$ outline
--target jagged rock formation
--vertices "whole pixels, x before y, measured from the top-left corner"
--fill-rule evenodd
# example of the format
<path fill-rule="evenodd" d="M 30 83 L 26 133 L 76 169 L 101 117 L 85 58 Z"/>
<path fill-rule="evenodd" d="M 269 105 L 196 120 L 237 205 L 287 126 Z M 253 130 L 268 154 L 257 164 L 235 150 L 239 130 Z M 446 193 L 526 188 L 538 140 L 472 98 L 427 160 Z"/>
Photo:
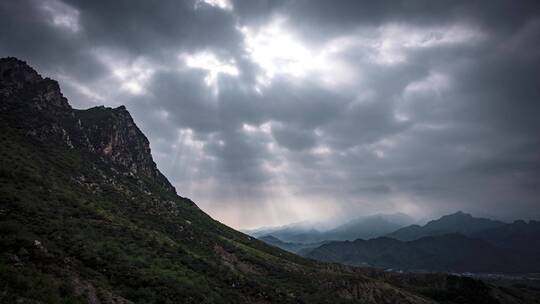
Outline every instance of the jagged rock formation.
<path fill-rule="evenodd" d="M 128 168 L 132 174 L 140 174 L 156 181 L 170 192 L 176 190 L 158 170 L 152 158 L 149 142 L 146 137 L 135 124 L 127 109 L 123 106 L 113 109 L 101 106 L 84 110 L 75 110 L 68 104 L 67 99 L 62 95 L 57 81 L 47 78 L 43 78 L 24 62 L 14 58 L 1 58 L 0 63 L 0 95 L 4 101 L 0 106 L 2 111 L 13 114 L 11 124 L 28 129 L 28 134 L 48 141 L 52 137 L 58 139 L 70 148 L 84 149 L 96 153 L 105 158 Z"/>
<path fill-rule="evenodd" d="M 452 279 L 464 283 L 453 293 L 448 295 L 446 285 L 423 288 L 424 281 L 420 279 L 406 285 L 395 283 L 385 276 L 371 277 L 371 271 L 342 265 L 330 265 L 302 258 L 268 245 L 213 220 L 188 199 L 180 197 L 152 161 L 148 140 L 137 127 L 125 108 L 94 108 L 87 110 L 73 110 L 62 95 L 56 82 L 40 76 L 23 62 L 14 58 L 0 59 L 0 303 L 309 303 L 436 303 L 438 299 L 447 303 L 478 303 L 473 296 L 479 296 L 487 303 L 533 302 L 524 297 L 475 280 L 473 287 L 482 287 L 483 293 L 462 296 L 459 292 L 471 284 L 458 277 Z M 505 301 L 498 301 L 491 296 L 492 291 L 505 295 Z M 443 273 L 435 277 L 448 278 Z"/>

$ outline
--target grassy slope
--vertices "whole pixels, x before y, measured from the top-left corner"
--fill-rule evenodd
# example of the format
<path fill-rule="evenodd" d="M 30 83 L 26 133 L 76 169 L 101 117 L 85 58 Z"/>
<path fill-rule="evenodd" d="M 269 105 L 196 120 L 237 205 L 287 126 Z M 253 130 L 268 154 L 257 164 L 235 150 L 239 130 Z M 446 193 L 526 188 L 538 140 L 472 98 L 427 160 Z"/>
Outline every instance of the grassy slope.
<path fill-rule="evenodd" d="M 197 208 L 191 201 L 164 190 L 149 180 L 128 174 L 124 168 L 111 165 L 93 154 L 68 148 L 61 143 L 39 141 L 24 134 L 24 130 L 13 129 L 6 123 L 9 119 L 0 116 L 0 139 L 0 303 L 86 303 L 136 302 L 141 303 L 363 303 L 428 303 L 430 298 L 447 303 L 506 303 L 533 302 L 528 298 L 510 291 L 494 289 L 480 282 L 439 275 L 428 277 L 390 274 L 340 265 L 321 263 L 301 258 L 253 239 L 213 220 Z"/>
<path fill-rule="evenodd" d="M 257 302 L 302 303 L 333 303 L 346 302 L 348 298 L 368 297 L 365 302 L 379 301 L 383 298 L 419 302 L 423 300 L 383 283 L 353 272 L 335 272 L 319 263 L 292 255 L 235 231 L 213 220 L 202 212 L 189 200 L 164 191 L 150 181 L 127 174 L 123 168 L 112 166 L 94 155 L 82 151 L 70 150 L 57 143 L 45 143 L 23 135 L 22 131 L 2 125 L 0 131 L 0 254 L 0 302 L 9 303 L 21 298 L 38 300 L 48 303 L 71 303 L 88 302 L 95 298 L 104 301 L 113 298 L 141 303 L 252 303 Z M 354 288 L 366 291 L 358 295 L 351 292 Z"/>

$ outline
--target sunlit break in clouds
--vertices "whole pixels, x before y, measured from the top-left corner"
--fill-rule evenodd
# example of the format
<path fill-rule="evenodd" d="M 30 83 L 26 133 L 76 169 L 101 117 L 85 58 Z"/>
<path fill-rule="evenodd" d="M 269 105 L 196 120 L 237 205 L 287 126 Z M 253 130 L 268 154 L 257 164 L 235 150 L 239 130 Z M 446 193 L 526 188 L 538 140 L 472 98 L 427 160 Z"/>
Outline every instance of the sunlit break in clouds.
<path fill-rule="evenodd" d="M 200 69 L 205 71 L 208 73 L 204 78 L 205 84 L 210 87 L 213 87 L 216 95 L 218 92 L 217 79 L 219 74 L 223 74 L 233 76 L 238 76 L 239 72 L 235 64 L 234 58 L 228 61 L 230 62 L 222 62 L 216 58 L 214 54 L 206 52 L 203 52 L 192 55 L 188 55 L 184 54 L 179 57 L 184 59 L 186 66 L 190 68 Z"/>
<path fill-rule="evenodd" d="M 159 5 L 145 1 L 10 0 L 0 2 L 0 55 L 20 57 L 48 77 L 58 79 L 64 94 L 75 107 L 125 105 L 149 140 L 158 167 L 176 187 L 179 194 L 190 198 L 211 216 L 235 228 L 252 228 L 300 222 L 338 221 L 370 214 L 403 212 L 419 219 L 459 211 L 505 219 L 540 217 L 540 89 L 540 13 L 537 1 L 458 2 L 454 1 L 308 1 L 222 0 L 160 1 Z"/>
<path fill-rule="evenodd" d="M 227 0 L 196 0 L 195 5 L 195 9 L 199 9 L 200 8 L 204 5 L 209 5 L 207 6 L 216 7 L 225 10 L 232 10 L 233 8 L 232 3 Z"/>
<path fill-rule="evenodd" d="M 49 21 L 53 26 L 70 31 L 75 33 L 79 32 L 80 28 L 79 21 L 79 11 L 67 5 L 60 1 L 56 0 L 47 0 L 43 1 L 34 1 L 48 16 Z"/>
<path fill-rule="evenodd" d="M 239 30 L 244 37 L 244 47 L 251 61 L 260 67 L 261 72 L 256 79 L 259 86 L 265 87 L 270 86 L 273 78 L 281 76 L 287 76 L 300 79 L 308 77 L 314 78 L 318 78 L 330 83 L 341 80 L 352 74 L 349 70 L 345 63 L 340 61 L 334 54 L 341 51 L 341 46 L 335 42 L 331 42 L 317 48 L 310 48 L 302 42 L 301 38 L 293 34 L 293 30 L 287 27 L 287 21 L 285 17 L 275 17 L 269 22 L 260 28 L 254 29 L 247 26 L 240 27 Z"/>

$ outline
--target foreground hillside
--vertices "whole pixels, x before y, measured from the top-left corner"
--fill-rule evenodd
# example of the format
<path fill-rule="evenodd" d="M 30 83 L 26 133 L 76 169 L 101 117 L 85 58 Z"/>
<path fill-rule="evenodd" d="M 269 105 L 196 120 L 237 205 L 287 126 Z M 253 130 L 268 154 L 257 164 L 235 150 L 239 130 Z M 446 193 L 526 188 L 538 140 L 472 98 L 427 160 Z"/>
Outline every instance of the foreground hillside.
<path fill-rule="evenodd" d="M 0 303 L 374 303 L 534 303 L 532 295 L 514 290 L 497 288 L 479 281 L 446 275 L 419 276 L 386 274 L 373 270 L 321 263 L 295 256 L 238 232 L 213 220 L 188 199 L 180 197 L 152 160 L 148 141 L 137 127 L 124 106 L 114 109 L 100 107 L 87 110 L 75 110 L 70 107 L 55 81 L 43 78 L 23 62 L 13 58 L 0 59 Z"/>

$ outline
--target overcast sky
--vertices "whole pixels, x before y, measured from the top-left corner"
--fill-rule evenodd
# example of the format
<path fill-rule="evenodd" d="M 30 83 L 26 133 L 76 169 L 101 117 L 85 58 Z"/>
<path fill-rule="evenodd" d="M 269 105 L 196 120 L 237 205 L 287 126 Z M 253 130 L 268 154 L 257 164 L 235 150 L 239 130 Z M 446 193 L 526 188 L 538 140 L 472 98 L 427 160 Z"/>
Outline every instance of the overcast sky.
<path fill-rule="evenodd" d="M 250 228 L 310 220 L 340 219 L 382 212 L 403 212 L 419 217 L 430 217 L 459 210 L 508 219 L 540 217 L 540 6 L 538 1 L 265 1 L 253 0 L 147 1 L 5 0 L 0 2 L 0 56 L 16 56 L 36 68 L 43 75 L 57 79 L 71 104 L 77 108 L 125 105 L 150 141 L 157 165 L 177 188 L 179 195 L 190 197 L 211 216 L 236 228 Z"/>

